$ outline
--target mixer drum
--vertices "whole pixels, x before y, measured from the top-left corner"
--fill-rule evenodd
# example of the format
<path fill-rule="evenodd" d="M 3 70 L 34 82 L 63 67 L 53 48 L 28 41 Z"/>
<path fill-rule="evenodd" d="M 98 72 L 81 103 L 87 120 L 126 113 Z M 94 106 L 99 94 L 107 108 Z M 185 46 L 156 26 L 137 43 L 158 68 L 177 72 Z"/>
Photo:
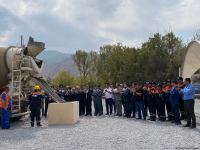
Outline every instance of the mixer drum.
<path fill-rule="evenodd" d="M 36 56 L 40 53 L 45 49 L 45 44 L 41 42 L 37 42 L 31 37 L 30 36 L 28 44 L 26 48 L 12 47 L 4 48 L 6 47 L 0 47 L 0 88 L 8 84 L 10 80 L 8 76 L 12 69 L 12 60 L 14 55 L 17 54 L 23 53 L 25 55 L 29 56 L 33 58 L 36 64 L 36 68 L 39 67 L 40 69 L 42 62 L 42 61 L 36 59 Z M 17 64 L 17 62 L 13 63 L 16 64 Z"/>
<path fill-rule="evenodd" d="M 7 48 L 4 48 L 0 47 L 0 87 L 4 86 L 4 85 L 8 84 L 9 80 L 8 77 L 8 73 L 9 71 L 7 67 L 6 60 L 6 54 Z"/>

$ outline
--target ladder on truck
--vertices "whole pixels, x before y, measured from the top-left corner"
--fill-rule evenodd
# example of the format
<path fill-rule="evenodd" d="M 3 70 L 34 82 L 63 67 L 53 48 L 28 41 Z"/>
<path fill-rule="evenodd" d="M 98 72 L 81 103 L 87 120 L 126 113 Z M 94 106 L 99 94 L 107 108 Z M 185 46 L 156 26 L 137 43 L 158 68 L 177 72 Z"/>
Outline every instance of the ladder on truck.
<path fill-rule="evenodd" d="M 21 69 L 22 59 L 19 59 L 22 57 L 18 55 L 20 54 L 15 54 L 13 55 L 12 64 L 12 70 L 11 75 L 12 79 L 11 80 L 12 96 L 11 95 L 12 101 L 12 113 L 17 113 L 21 112 L 21 80 L 22 78 L 21 73 L 22 75 Z"/>
<path fill-rule="evenodd" d="M 11 95 L 12 101 L 12 113 L 21 113 L 21 101 L 23 97 L 22 92 L 22 72 L 27 70 L 27 68 L 30 68 L 30 59 L 25 58 L 21 55 L 23 54 L 15 54 L 13 55 L 12 66 L 12 74 L 11 72 L 12 77 L 11 81 L 12 93 L 12 97 Z"/>

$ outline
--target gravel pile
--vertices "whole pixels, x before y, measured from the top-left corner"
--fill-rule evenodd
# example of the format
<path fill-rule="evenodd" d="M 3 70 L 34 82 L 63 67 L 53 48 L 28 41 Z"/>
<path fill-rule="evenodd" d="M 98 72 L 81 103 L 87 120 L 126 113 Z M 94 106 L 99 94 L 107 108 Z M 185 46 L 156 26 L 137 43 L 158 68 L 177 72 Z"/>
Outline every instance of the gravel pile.
<path fill-rule="evenodd" d="M 84 117 L 80 119 L 80 122 L 73 126 L 53 126 L 47 127 L 47 121 L 43 120 L 44 127 L 40 128 L 30 128 L 29 123 L 19 123 L 17 128 L 12 126 L 11 130 L 0 130 L 0 149 L 17 150 L 25 150 L 29 149 L 34 150 L 40 149 L 45 150 L 67 150 L 65 149 L 74 150 L 113 150 L 120 150 L 145 149 L 149 150 L 166 149 L 188 149 L 186 148 L 200 149 L 200 131 L 199 126 L 197 129 L 193 130 L 179 126 L 176 126 L 168 122 L 163 123 L 161 122 L 154 122 L 131 119 L 122 118 L 111 116 L 112 117 L 107 117 Z"/>

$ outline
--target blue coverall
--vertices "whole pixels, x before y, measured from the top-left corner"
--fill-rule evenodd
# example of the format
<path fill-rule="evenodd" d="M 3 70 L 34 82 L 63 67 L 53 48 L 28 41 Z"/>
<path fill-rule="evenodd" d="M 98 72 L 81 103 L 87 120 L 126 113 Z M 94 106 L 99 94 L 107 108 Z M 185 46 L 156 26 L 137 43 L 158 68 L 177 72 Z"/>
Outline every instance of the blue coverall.
<path fill-rule="evenodd" d="M 11 104 L 10 99 L 8 103 L 8 108 L 2 108 L 1 111 L 1 125 L 2 129 L 9 129 L 10 127 L 10 112 Z M 9 96 L 5 94 L 7 93 L 2 93 L 1 98 L 2 101 L 5 102 L 6 102 L 6 97 Z"/>
<path fill-rule="evenodd" d="M 174 116 L 174 122 L 178 124 L 182 123 L 180 121 L 179 103 L 179 93 L 177 89 L 175 88 L 177 87 L 173 87 L 170 92 L 170 101 L 172 109 Z"/>

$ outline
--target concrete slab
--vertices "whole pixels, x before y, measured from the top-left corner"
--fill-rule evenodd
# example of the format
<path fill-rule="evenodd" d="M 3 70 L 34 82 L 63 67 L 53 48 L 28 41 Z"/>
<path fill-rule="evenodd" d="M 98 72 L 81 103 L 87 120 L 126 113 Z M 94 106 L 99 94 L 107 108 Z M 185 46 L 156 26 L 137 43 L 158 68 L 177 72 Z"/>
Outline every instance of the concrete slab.
<path fill-rule="evenodd" d="M 70 102 L 66 103 L 52 103 L 49 105 L 48 114 L 48 124 L 51 125 L 68 125 L 77 123 L 79 120 L 79 102 Z"/>

